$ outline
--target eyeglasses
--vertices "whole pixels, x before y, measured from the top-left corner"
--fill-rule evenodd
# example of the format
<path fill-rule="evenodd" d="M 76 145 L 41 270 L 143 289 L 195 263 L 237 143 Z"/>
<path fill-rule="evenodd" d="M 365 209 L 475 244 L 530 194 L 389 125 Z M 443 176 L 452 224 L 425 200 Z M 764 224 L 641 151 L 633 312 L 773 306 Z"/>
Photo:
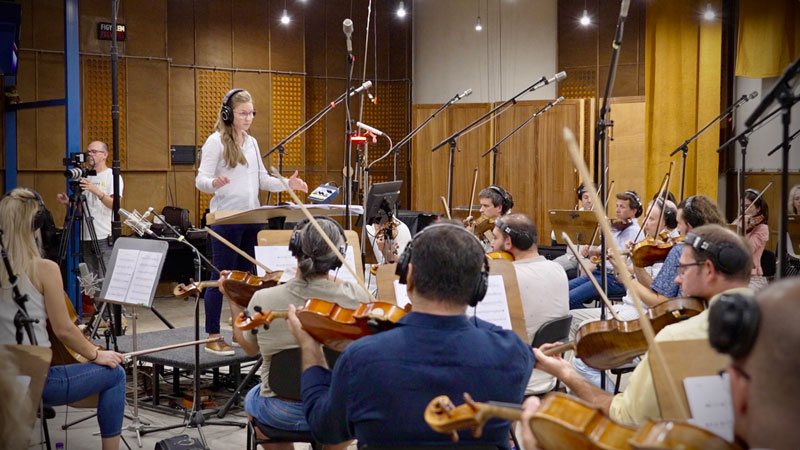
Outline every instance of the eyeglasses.
<path fill-rule="evenodd" d="M 255 117 L 257 112 L 258 111 L 254 110 L 249 112 L 243 111 L 239 111 L 235 113 L 239 118 L 244 119 L 245 119 L 249 117 Z"/>
<path fill-rule="evenodd" d="M 92 154 L 105 153 L 105 151 L 101 150 L 88 150 L 87 152 L 88 154 Z"/>
<path fill-rule="evenodd" d="M 678 277 L 679 276 L 683 276 L 688 268 L 694 266 L 700 266 L 705 264 L 705 261 L 695 261 L 697 262 L 686 264 L 681 264 L 677 265 L 676 269 Z"/>

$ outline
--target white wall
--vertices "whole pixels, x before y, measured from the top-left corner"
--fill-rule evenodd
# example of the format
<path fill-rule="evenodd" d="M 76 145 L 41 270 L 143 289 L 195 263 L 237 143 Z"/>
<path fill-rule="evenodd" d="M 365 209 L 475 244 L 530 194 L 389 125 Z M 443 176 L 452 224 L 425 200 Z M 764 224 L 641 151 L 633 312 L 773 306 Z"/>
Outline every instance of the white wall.
<path fill-rule="evenodd" d="M 757 170 L 780 170 L 782 166 L 781 149 L 771 156 L 766 155 L 782 141 L 782 128 L 781 113 L 778 114 L 764 126 L 751 133 L 745 162 L 746 171 Z M 764 95 L 768 94 L 776 82 L 777 78 L 758 79 L 741 77 L 736 77 L 735 84 L 735 99 L 739 99 L 743 95 L 748 95 L 753 92 L 758 92 L 758 97 L 746 103 L 738 110 L 735 121 L 737 133 L 744 129 L 744 123 L 760 102 Z M 800 135 L 792 143 L 789 159 L 789 170 L 800 170 Z M 800 102 L 791 109 L 790 136 L 800 128 Z M 741 169 L 741 149 L 737 142 L 736 147 L 736 167 Z M 777 101 L 765 110 L 767 114 L 779 107 Z"/>
<path fill-rule="evenodd" d="M 475 103 L 501 101 L 511 98 L 543 76 L 552 77 L 556 70 L 557 46 L 557 0 L 414 0 L 413 15 L 413 87 L 412 100 L 414 104 L 444 103 L 455 95 L 469 88 L 473 89 L 472 95 L 461 101 Z M 554 84 L 522 96 L 520 100 L 555 99 L 556 90 Z M 483 31 L 474 30 L 479 8 Z"/>

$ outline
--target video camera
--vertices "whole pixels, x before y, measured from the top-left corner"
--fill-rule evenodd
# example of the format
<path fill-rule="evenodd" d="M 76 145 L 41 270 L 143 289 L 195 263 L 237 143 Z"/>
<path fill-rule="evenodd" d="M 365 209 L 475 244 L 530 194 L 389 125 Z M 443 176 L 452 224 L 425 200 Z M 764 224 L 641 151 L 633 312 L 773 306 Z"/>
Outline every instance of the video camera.
<path fill-rule="evenodd" d="M 71 182 L 77 182 L 82 178 L 97 175 L 97 171 L 88 169 L 81 166 L 88 161 L 88 153 L 72 153 L 68 158 L 64 158 L 62 162 L 67 168 L 64 172 L 64 176 Z M 71 166 L 77 166 L 75 167 L 69 167 Z"/>

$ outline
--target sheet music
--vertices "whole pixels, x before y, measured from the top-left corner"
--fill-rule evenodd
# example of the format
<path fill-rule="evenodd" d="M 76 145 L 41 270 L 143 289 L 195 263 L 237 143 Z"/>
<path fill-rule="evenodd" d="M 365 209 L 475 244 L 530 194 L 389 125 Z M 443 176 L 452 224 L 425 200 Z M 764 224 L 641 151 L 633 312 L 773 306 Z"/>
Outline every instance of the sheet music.
<path fill-rule="evenodd" d="M 284 271 L 281 282 L 287 281 L 295 276 L 297 263 L 296 257 L 292 256 L 287 246 L 255 246 L 255 259 L 271 269 L 275 271 Z M 331 271 L 331 275 L 336 277 L 337 280 L 347 281 L 355 284 L 359 284 L 346 267 L 342 266 L 338 271 Z M 360 270 L 355 265 L 355 261 L 353 247 L 347 245 L 347 250 L 345 255 L 345 259 L 353 270 Z M 265 276 L 265 271 L 259 266 L 257 269 L 257 276 Z"/>
<path fill-rule="evenodd" d="M 152 299 L 151 292 L 158 279 L 162 253 L 120 248 L 117 252 L 117 256 L 113 268 L 112 274 L 105 297 L 109 300 L 139 305 L 149 306 Z"/>
<path fill-rule="evenodd" d="M 510 314 L 502 275 L 489 275 L 489 284 L 486 295 L 482 301 L 477 305 L 477 317 L 508 330 L 512 329 L 511 325 Z M 393 282 L 396 304 L 401 308 L 410 303 L 405 284 L 400 284 L 398 279 Z M 468 307 L 466 313 L 470 318 L 475 312 L 475 308 Z"/>
<path fill-rule="evenodd" d="M 683 382 L 692 417 L 689 422 L 707 430 L 731 442 L 734 438 L 734 416 L 728 375 L 721 376 L 705 376 L 684 378 Z"/>

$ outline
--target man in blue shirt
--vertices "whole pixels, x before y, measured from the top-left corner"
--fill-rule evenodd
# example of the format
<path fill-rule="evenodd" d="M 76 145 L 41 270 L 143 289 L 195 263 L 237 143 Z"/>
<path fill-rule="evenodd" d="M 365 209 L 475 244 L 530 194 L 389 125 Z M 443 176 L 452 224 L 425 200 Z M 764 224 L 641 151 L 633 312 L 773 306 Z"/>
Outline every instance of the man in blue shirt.
<path fill-rule="evenodd" d="M 617 221 L 620 225 L 612 229 L 615 240 L 619 248 L 623 248 L 628 241 L 637 242 L 644 237 L 640 232 L 640 226 L 636 220 L 642 213 L 642 203 L 635 191 L 626 191 L 616 195 L 616 206 L 615 213 Z M 598 296 L 596 291 L 588 276 L 584 275 L 573 279 L 569 283 L 570 293 L 569 291 L 570 309 L 577 309 L 584 308 L 584 303 Z M 606 261 L 607 295 L 612 296 L 620 296 L 625 294 L 625 287 L 614 277 L 613 266 Z M 600 248 L 594 246 L 591 250 L 587 247 L 583 256 L 599 256 Z M 599 280 L 601 274 L 600 270 L 593 270 L 594 277 Z"/>
<path fill-rule="evenodd" d="M 484 296 L 488 275 L 488 264 L 479 240 L 461 226 L 448 223 L 429 226 L 408 245 L 398 264 L 398 273 L 406 284 L 414 311 L 405 315 L 393 329 L 355 341 L 340 355 L 333 372 L 326 368 L 320 344 L 302 329 L 294 308 L 290 306 L 288 323 L 302 350 L 302 390 L 305 415 L 315 439 L 323 443 L 336 443 L 356 438 L 360 445 L 423 445 L 448 443 L 450 436 L 433 431 L 423 419 L 424 409 L 435 396 L 445 395 L 458 400 L 467 392 L 477 401 L 496 401 L 520 403 L 534 362 L 531 349 L 512 332 L 465 315 L 467 305 L 476 303 Z M 473 438 L 469 429 L 460 433 L 461 441 L 488 443 L 503 448 L 508 448 L 509 421 L 494 419 L 487 422 L 480 439 Z"/>

